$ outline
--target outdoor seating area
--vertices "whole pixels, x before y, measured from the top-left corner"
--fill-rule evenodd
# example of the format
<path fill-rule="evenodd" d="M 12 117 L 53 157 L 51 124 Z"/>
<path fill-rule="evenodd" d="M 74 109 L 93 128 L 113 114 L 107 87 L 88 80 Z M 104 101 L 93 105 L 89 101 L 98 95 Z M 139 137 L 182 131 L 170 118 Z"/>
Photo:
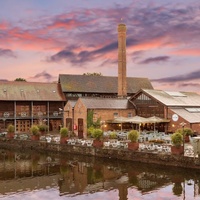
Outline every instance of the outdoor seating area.
<path fill-rule="evenodd" d="M 163 132 L 150 132 L 144 131 L 140 133 L 139 139 L 138 137 L 139 147 L 138 151 L 142 152 L 161 153 L 171 153 L 171 147 L 172 143 L 171 140 L 171 136 L 170 134 L 166 134 Z M 117 135 L 123 135 L 124 133 L 124 137 L 118 137 L 115 139 L 109 139 L 109 134 L 112 132 L 104 132 L 102 142 L 103 140 L 103 144 L 102 148 L 111 149 L 128 149 L 128 144 L 131 140 L 128 140 L 128 132 L 123 132 L 123 134 L 117 131 Z M 67 139 L 65 144 L 68 145 L 78 145 L 83 146 L 92 147 L 95 139 L 93 138 L 82 138 L 82 139 L 74 137 L 75 138 L 69 138 Z M 194 145 L 195 137 L 190 137 L 190 141 L 189 143 L 185 143 L 184 150 L 184 156 L 191 157 L 198 157 L 198 147 Z M 39 142 L 44 142 L 53 144 L 60 144 L 61 139 L 60 135 L 56 135 L 46 134 L 48 135 L 44 135 L 40 136 Z M 17 140 L 31 140 L 31 138 L 30 134 L 15 134 L 14 139 Z"/>

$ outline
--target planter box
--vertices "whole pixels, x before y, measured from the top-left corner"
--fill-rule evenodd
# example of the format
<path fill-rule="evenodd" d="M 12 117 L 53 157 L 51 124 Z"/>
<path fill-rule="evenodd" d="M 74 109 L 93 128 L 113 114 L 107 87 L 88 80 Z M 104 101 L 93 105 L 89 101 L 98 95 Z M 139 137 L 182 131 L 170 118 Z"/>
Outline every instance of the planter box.
<path fill-rule="evenodd" d="M 99 140 L 94 140 L 93 142 L 93 146 L 96 147 L 103 147 L 103 141 Z"/>
<path fill-rule="evenodd" d="M 14 137 L 14 133 L 7 133 L 6 137 L 9 139 L 13 139 Z"/>
<path fill-rule="evenodd" d="M 134 150 L 134 151 L 139 149 L 139 143 L 137 142 L 129 142 L 128 145 L 128 149 L 130 150 Z"/>
<path fill-rule="evenodd" d="M 38 141 L 40 137 L 39 135 L 32 135 L 31 138 L 31 140 Z"/>
<path fill-rule="evenodd" d="M 190 139 L 189 140 L 189 136 L 185 136 L 184 139 L 185 143 L 189 143 Z"/>
<path fill-rule="evenodd" d="M 60 144 L 66 144 L 67 142 L 68 137 L 60 137 Z"/>
<path fill-rule="evenodd" d="M 171 153 L 174 155 L 180 155 L 184 154 L 184 147 L 182 146 L 178 147 L 174 146 L 171 146 Z"/>

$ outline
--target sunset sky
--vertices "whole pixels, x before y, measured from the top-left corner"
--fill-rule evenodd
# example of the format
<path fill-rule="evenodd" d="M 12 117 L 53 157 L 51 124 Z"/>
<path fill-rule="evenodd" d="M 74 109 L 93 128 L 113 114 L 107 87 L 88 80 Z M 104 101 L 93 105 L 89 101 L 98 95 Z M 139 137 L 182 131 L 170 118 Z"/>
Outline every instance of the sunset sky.
<path fill-rule="evenodd" d="M 0 0 L 0 6 L 1 10 L 0 15 L 0 66 L 1 68 L 0 79 L 10 81 L 20 77 L 32 82 L 47 82 L 58 81 L 58 74 L 78 74 L 98 72 L 105 76 L 117 76 L 117 26 L 121 21 L 127 25 L 127 77 L 148 77 L 155 89 L 183 91 L 195 91 L 199 92 L 200 84 L 200 1 L 198 0 L 85 0 Z"/>

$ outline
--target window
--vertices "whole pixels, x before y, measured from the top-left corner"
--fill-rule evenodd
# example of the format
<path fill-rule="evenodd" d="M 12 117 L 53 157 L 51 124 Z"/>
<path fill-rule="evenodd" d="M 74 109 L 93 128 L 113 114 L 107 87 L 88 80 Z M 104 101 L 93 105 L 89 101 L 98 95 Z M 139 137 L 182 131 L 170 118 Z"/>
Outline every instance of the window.
<path fill-rule="evenodd" d="M 132 117 L 132 113 L 128 113 L 128 118 Z"/>
<path fill-rule="evenodd" d="M 114 114 L 114 118 L 118 117 L 118 113 L 114 113 L 113 116 Z"/>

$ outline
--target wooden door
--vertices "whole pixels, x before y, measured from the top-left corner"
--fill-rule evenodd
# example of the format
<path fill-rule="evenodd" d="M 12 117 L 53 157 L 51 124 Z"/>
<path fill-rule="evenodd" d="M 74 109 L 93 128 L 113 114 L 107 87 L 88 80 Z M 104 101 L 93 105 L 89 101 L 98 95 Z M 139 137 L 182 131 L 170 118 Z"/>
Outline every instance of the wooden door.
<path fill-rule="evenodd" d="M 83 138 L 83 119 L 82 118 L 78 118 L 78 138 Z"/>
<path fill-rule="evenodd" d="M 70 132 L 71 130 L 72 132 L 72 118 L 66 118 L 66 126 Z"/>

